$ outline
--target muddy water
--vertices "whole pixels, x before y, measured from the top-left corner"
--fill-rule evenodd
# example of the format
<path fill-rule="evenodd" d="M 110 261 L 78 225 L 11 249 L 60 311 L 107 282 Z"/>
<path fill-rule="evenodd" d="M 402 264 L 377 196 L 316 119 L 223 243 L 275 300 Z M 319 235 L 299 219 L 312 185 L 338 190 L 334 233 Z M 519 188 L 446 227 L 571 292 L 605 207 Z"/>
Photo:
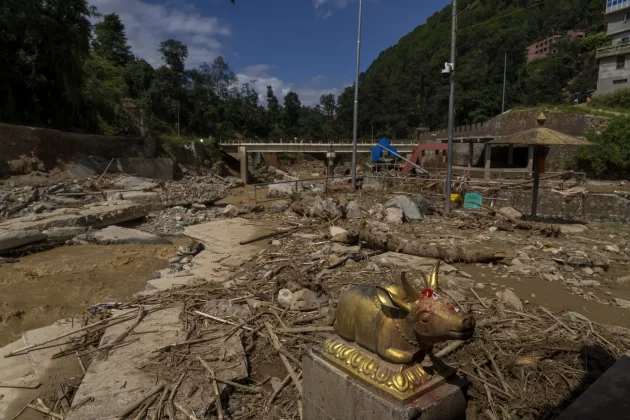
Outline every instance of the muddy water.
<path fill-rule="evenodd" d="M 152 272 L 166 267 L 169 259 L 174 256 L 178 246 L 188 243 L 188 238 L 170 238 L 174 245 L 88 245 L 66 246 L 20 258 L 20 263 L 0 265 L 0 347 L 20 337 L 20 332 L 48 325 L 61 318 L 80 314 L 92 305 L 102 302 L 130 298 L 133 294 L 142 289 L 151 278 Z"/>
<path fill-rule="evenodd" d="M 528 300 L 530 307 L 542 306 L 556 312 L 567 310 L 577 312 L 598 323 L 630 327 L 630 310 L 615 307 L 592 300 L 586 300 L 580 296 L 572 294 L 567 285 L 560 281 L 548 282 L 538 277 L 526 278 L 519 278 L 512 276 L 503 277 L 503 272 L 498 273 L 492 270 L 478 267 L 474 265 L 454 264 L 461 269 L 472 275 L 476 282 L 484 283 L 486 287 L 481 290 L 476 290 L 481 297 L 495 297 L 495 293 L 503 288 L 490 285 L 494 283 L 500 286 L 504 285 L 512 289 L 522 301 Z M 617 297 L 630 300 L 630 287 L 610 286 L 603 284 L 599 287 L 583 288 L 587 292 L 592 292 L 602 300 L 609 300 L 613 297 Z M 607 296 L 606 292 L 612 293 Z"/>

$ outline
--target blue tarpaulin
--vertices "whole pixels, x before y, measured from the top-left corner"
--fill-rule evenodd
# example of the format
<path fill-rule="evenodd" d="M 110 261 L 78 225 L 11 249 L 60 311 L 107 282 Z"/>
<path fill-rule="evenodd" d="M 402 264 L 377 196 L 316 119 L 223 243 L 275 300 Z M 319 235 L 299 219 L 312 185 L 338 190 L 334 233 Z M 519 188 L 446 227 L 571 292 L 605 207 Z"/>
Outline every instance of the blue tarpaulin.
<path fill-rule="evenodd" d="M 378 141 L 376 145 L 371 148 L 372 162 L 375 163 L 382 159 L 384 152 L 389 151 L 398 154 L 396 147 L 391 146 L 390 142 L 387 138 L 383 138 Z M 397 157 L 393 154 L 390 154 L 391 157 Z"/>

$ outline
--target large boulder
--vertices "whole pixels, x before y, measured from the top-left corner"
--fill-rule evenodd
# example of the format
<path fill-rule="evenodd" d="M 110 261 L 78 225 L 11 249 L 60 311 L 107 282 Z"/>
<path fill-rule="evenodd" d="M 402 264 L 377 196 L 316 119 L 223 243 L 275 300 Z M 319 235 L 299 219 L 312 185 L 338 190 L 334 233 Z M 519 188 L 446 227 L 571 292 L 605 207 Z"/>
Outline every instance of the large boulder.
<path fill-rule="evenodd" d="M 230 217 L 234 217 L 238 216 L 239 212 L 239 208 L 232 204 L 228 204 L 224 209 L 222 213 L 225 216 Z"/>
<path fill-rule="evenodd" d="M 414 221 L 421 220 L 425 217 L 420 212 L 417 205 L 407 196 L 400 195 L 385 203 L 385 208 L 397 208 L 401 209 L 404 215 L 405 219 L 409 221 Z"/>
<path fill-rule="evenodd" d="M 0 232 L 0 251 L 8 250 L 21 247 L 22 246 L 46 240 L 46 235 L 37 230 L 17 230 L 11 231 Z"/>
<path fill-rule="evenodd" d="M 346 207 L 346 211 L 347 219 L 358 219 L 362 218 L 362 213 L 358 203 L 355 201 L 351 201 L 347 203 Z"/>
<path fill-rule="evenodd" d="M 429 214 L 432 208 L 432 205 L 430 201 L 423 196 L 419 194 L 416 194 L 409 196 L 409 199 L 417 206 L 419 211 L 422 216 Z"/>
<path fill-rule="evenodd" d="M 519 211 L 512 207 L 507 206 L 499 209 L 498 212 L 502 215 L 509 219 L 513 219 L 518 220 L 522 218 L 523 214 Z"/>
<path fill-rule="evenodd" d="M 119 244 L 137 244 L 160 245 L 170 245 L 172 242 L 164 238 L 134 229 L 130 229 L 117 226 L 110 226 L 106 228 L 98 231 L 93 231 L 77 237 L 80 241 L 102 245 Z"/>
<path fill-rule="evenodd" d="M 502 303 L 518 311 L 523 311 L 524 308 L 522 302 L 514 292 L 508 289 L 506 289 L 501 292 L 496 292 L 496 295 Z"/>
<path fill-rule="evenodd" d="M 285 183 L 281 184 L 272 184 L 268 186 L 267 198 L 274 198 L 289 197 L 293 195 L 296 191 L 296 187 L 295 183 Z"/>
<path fill-rule="evenodd" d="M 402 224 L 403 222 L 403 210 L 399 208 L 395 208 L 394 207 L 390 208 L 385 209 L 385 223 L 392 224 Z"/>
<path fill-rule="evenodd" d="M 80 227 L 55 227 L 57 228 L 52 228 L 43 232 L 44 235 L 46 235 L 48 241 L 53 242 L 64 242 L 84 233 L 86 230 L 86 228 Z"/>

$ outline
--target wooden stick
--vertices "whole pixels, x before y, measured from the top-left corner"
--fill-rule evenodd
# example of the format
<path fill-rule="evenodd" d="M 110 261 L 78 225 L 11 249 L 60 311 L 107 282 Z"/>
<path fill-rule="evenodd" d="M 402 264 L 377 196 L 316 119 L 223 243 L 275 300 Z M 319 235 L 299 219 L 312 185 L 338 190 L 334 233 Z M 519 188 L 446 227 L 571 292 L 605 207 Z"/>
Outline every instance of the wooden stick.
<path fill-rule="evenodd" d="M 14 380 L 10 380 L 0 381 L 0 388 L 17 388 L 30 389 L 34 389 L 38 388 L 41 384 L 38 380 L 33 380 L 29 381 L 21 379 L 16 379 Z"/>
<path fill-rule="evenodd" d="M 297 377 L 295 372 L 289 362 L 286 356 L 280 352 L 281 345 L 269 322 L 265 322 L 265 326 L 268 331 L 272 344 L 279 354 L 279 356 L 292 379 L 296 388 L 301 397 L 303 393 L 301 383 Z"/>
<path fill-rule="evenodd" d="M 239 242 L 240 245 L 245 245 L 256 242 L 262 240 L 290 233 L 294 233 L 300 230 L 311 226 L 299 226 L 301 227 L 293 228 L 288 230 L 282 231 L 278 231 L 267 234 L 251 239 Z"/>
<path fill-rule="evenodd" d="M 108 323 L 115 319 L 119 321 L 115 323 L 127 321 L 132 318 L 126 319 L 121 321 L 120 318 L 130 314 L 135 311 L 133 310 L 118 315 L 114 317 L 103 320 L 69 332 L 60 335 L 54 338 L 38 343 L 26 346 L 19 349 L 13 351 L 4 355 L 5 358 L 16 355 L 23 352 L 58 340 L 66 337 L 89 329 L 95 326 L 100 325 L 104 323 Z M 116 324 L 112 323 L 98 329 L 97 330 L 108 327 Z"/>
<path fill-rule="evenodd" d="M 145 311 L 142 305 L 137 309 L 137 316 L 135 322 L 122 333 L 116 337 L 110 342 L 106 345 L 112 346 L 122 342 L 129 334 L 132 331 L 137 327 L 142 320 L 145 315 Z M 96 359 L 102 359 L 106 357 L 109 349 L 103 349 L 103 351 L 97 355 Z"/>
<path fill-rule="evenodd" d="M 193 344 L 197 344 L 206 342 L 221 338 L 225 335 L 222 334 L 220 335 L 204 338 L 189 340 L 177 343 L 170 344 L 156 348 L 156 349 L 152 350 L 152 352 L 157 352 L 168 349 L 185 345 Z"/>
<path fill-rule="evenodd" d="M 65 418 L 64 416 L 58 413 L 52 412 L 50 409 L 31 404 L 28 404 L 25 406 L 39 412 L 55 418 L 60 420 L 64 420 Z"/>
<path fill-rule="evenodd" d="M 247 324 L 264 315 L 269 314 L 269 312 L 260 312 L 239 324 L 225 334 L 225 338 L 224 341 L 226 341 L 233 335 Z"/>
<path fill-rule="evenodd" d="M 286 385 L 292 380 L 291 375 L 287 375 L 283 381 L 280 385 L 277 390 L 274 391 L 270 398 L 267 402 L 267 406 L 271 405 L 275 399 Z"/>
<path fill-rule="evenodd" d="M 235 326 L 239 325 L 235 323 L 236 322 L 226 320 L 218 317 L 214 316 L 195 310 L 194 313 L 201 316 L 208 318 L 221 323 Z M 251 327 L 243 326 L 242 328 L 246 330 L 251 331 L 252 329 Z"/>
<path fill-rule="evenodd" d="M 453 341 L 448 345 L 433 355 L 436 357 L 440 358 L 446 356 L 454 351 L 466 342 L 464 341 L 457 340 Z"/>
<path fill-rule="evenodd" d="M 157 398 L 157 395 L 153 395 L 140 411 L 137 416 L 135 416 L 133 420 L 139 420 L 143 419 L 150 406 L 154 403 Z"/>
<path fill-rule="evenodd" d="M 555 316 L 550 311 L 543 307 L 540 307 L 540 309 L 551 317 L 557 322 L 570 333 L 573 335 L 576 335 L 576 332 L 573 330 L 562 321 Z"/>
<path fill-rule="evenodd" d="M 96 184 L 99 184 L 102 178 L 105 174 L 115 159 L 116 158 L 112 158 L 108 165 L 107 166 L 104 171 L 101 175 L 96 182 Z"/>
<path fill-rule="evenodd" d="M 198 359 L 208 372 L 211 380 L 223 383 L 227 385 L 230 385 L 236 388 L 242 389 L 249 392 L 256 393 L 256 394 L 261 393 L 261 389 L 250 387 L 234 382 L 217 378 L 213 373 L 213 371 L 202 358 L 198 355 Z"/>
<path fill-rule="evenodd" d="M 323 332 L 330 332 L 334 331 L 334 327 L 326 326 L 317 327 L 313 326 L 314 327 L 306 327 L 284 328 L 280 328 L 275 331 L 282 333 L 302 333 Z"/>
<path fill-rule="evenodd" d="M 218 420 L 223 420 L 223 411 L 220 392 L 219 389 L 216 379 L 212 379 L 212 384 L 215 395 L 216 401 L 217 412 L 218 416 Z M 213 370 L 212 370 L 207 367 L 212 378 L 215 378 L 215 375 Z"/>
<path fill-rule="evenodd" d="M 162 418 L 161 413 L 162 415 L 162 407 L 168 393 L 168 390 L 164 390 L 163 392 L 162 390 L 162 394 L 158 403 L 157 411 L 155 417 L 156 420 L 160 420 Z"/>
<path fill-rule="evenodd" d="M 485 380 L 482 379 L 477 376 L 466 371 L 460 368 L 459 369 L 460 371 L 469 376 L 492 388 L 496 391 L 502 394 L 506 397 L 510 399 L 513 398 L 512 395 L 507 393 L 501 389 L 490 383 Z"/>
<path fill-rule="evenodd" d="M 164 383 L 162 383 L 152 389 L 145 395 L 140 398 L 134 402 L 131 403 L 120 412 L 117 417 L 121 418 L 126 416 L 135 411 L 139 407 L 146 401 L 154 395 L 161 391 L 165 387 Z"/>
<path fill-rule="evenodd" d="M 470 288 L 471 291 L 475 296 L 482 306 L 486 309 L 488 308 L 487 306 L 481 299 L 473 288 Z"/>
<path fill-rule="evenodd" d="M 486 354 L 489 359 L 496 374 L 505 392 L 510 393 L 512 392 L 510 388 L 506 382 L 500 369 L 491 353 L 484 347 L 482 347 L 483 350 Z"/>
<path fill-rule="evenodd" d="M 198 419 L 195 415 L 190 413 L 182 406 L 178 403 L 176 403 L 178 402 L 174 403 L 175 407 L 180 411 L 190 420 L 198 420 Z"/>
<path fill-rule="evenodd" d="M 86 369 L 84 364 L 78 351 L 77 349 L 75 352 L 75 353 L 82 371 L 84 376 L 86 373 Z"/>

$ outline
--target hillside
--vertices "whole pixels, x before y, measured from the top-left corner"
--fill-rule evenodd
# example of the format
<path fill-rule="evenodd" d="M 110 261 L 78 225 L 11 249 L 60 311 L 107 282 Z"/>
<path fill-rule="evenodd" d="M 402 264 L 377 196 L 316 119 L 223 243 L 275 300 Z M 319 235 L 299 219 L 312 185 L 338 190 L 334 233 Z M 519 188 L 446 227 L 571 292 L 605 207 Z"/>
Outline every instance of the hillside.
<path fill-rule="evenodd" d="M 602 14 L 604 6 L 603 0 L 557 0 L 542 2 L 538 0 L 483 0 L 480 7 L 461 13 L 458 25 L 456 84 L 456 124 L 474 123 L 485 120 L 501 111 L 504 53 L 508 54 L 506 103 L 508 107 L 541 103 L 567 103 L 573 92 L 583 92 L 595 88 L 597 77 L 596 48 L 605 41 L 605 24 Z M 360 126 L 364 135 L 374 126 L 375 134 L 393 137 L 406 137 L 414 126 L 425 125 L 431 128 L 440 128 L 446 125 L 447 117 L 449 86 L 448 78 L 441 74 L 444 63 L 450 60 L 451 5 L 449 5 L 404 37 L 394 46 L 382 52 L 360 78 Z M 557 44 L 558 55 L 527 64 L 525 52 L 527 46 L 554 34 L 565 34 L 568 29 L 587 30 L 587 38 L 573 42 L 563 41 Z M 352 100 L 352 88 L 347 88 L 339 98 L 341 120 L 347 124 Z M 460 9 L 465 9 L 467 2 L 462 2 Z"/>

